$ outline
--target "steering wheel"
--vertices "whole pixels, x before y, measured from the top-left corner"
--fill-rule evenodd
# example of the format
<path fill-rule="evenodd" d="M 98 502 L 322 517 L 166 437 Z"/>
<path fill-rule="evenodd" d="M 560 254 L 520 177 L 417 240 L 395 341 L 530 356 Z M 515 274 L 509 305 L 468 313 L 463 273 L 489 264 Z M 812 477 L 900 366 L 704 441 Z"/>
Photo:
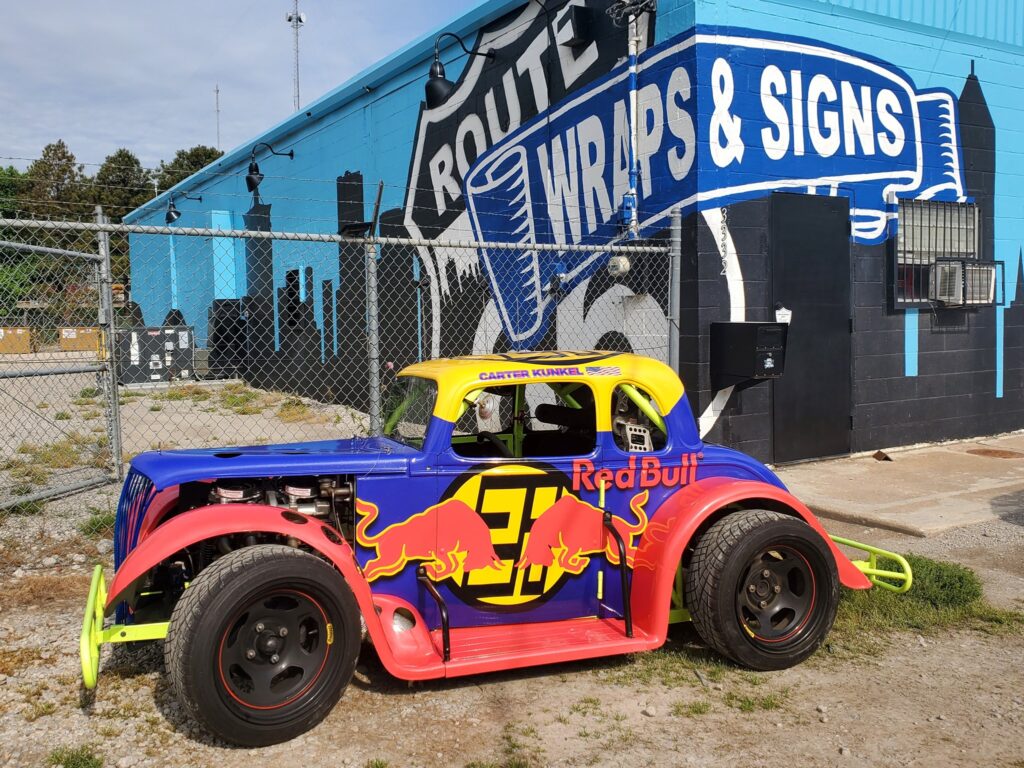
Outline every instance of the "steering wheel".
<path fill-rule="evenodd" d="M 513 458 L 513 454 L 506 444 L 496 435 L 489 431 L 482 431 L 477 433 L 477 442 L 481 443 L 488 442 L 498 451 L 500 456 L 504 458 Z"/>

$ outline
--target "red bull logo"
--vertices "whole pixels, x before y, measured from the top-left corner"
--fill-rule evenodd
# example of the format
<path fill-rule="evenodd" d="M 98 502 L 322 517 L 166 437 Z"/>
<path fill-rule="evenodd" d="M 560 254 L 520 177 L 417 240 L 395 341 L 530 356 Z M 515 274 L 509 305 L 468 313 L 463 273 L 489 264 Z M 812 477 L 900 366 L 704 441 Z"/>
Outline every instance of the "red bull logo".
<path fill-rule="evenodd" d="M 359 545 L 376 550 L 376 556 L 362 567 L 364 576 L 369 583 L 381 577 L 396 575 L 412 562 L 422 563 L 428 576 L 435 581 L 441 581 L 460 573 L 499 566 L 500 562 L 492 544 L 490 531 L 485 521 L 463 501 L 453 498 L 432 506 L 402 522 L 395 523 L 372 535 L 368 530 L 379 515 L 379 509 L 374 503 L 356 499 L 356 509 L 360 519 L 356 529 L 356 539 Z"/>
<path fill-rule="evenodd" d="M 604 511 L 571 495 L 565 495 L 541 515 L 534 525 L 523 556 L 517 564 L 518 568 L 554 565 L 576 576 L 584 571 L 593 555 L 603 554 L 611 564 L 618 565 L 620 561 L 617 543 L 603 523 Z M 626 565 L 632 569 L 636 550 L 633 539 L 645 530 L 649 521 L 644 508 L 650 493 L 645 489 L 634 496 L 630 503 L 630 509 L 637 521 L 629 524 L 620 517 L 612 517 L 612 525 L 621 536 L 626 546 Z"/>

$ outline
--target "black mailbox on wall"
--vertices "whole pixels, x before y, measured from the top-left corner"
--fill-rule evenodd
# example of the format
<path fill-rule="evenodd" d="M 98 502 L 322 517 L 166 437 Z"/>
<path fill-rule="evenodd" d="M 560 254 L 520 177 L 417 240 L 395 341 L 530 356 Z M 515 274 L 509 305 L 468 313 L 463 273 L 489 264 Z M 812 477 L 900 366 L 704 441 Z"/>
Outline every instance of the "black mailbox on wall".
<path fill-rule="evenodd" d="M 717 390 L 749 380 L 780 378 L 784 374 L 785 353 L 788 325 L 784 323 L 768 322 L 716 322 L 711 324 L 710 366 L 712 387 Z"/>

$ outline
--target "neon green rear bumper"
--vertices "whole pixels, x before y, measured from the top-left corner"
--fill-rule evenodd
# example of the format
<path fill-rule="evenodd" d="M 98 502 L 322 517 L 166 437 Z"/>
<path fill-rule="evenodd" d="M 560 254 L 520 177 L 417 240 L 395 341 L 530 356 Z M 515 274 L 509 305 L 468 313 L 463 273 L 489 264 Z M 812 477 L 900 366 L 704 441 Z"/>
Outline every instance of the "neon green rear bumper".
<path fill-rule="evenodd" d="M 167 636 L 168 622 L 125 625 L 114 625 L 107 628 L 103 628 L 106 601 L 107 597 L 102 565 L 97 565 L 94 570 L 86 604 L 80 641 L 80 651 L 83 681 L 86 688 L 93 689 L 97 683 L 102 645 L 106 643 L 128 642 L 163 639 Z"/>
<path fill-rule="evenodd" d="M 837 536 L 829 536 L 837 544 L 859 550 L 867 554 L 867 560 L 852 560 L 853 565 L 863 573 L 873 585 L 900 594 L 910 591 L 913 581 L 913 576 L 911 567 L 907 560 L 901 555 L 882 549 Z M 892 562 L 898 570 L 880 569 L 878 565 L 879 560 L 887 560 Z"/>

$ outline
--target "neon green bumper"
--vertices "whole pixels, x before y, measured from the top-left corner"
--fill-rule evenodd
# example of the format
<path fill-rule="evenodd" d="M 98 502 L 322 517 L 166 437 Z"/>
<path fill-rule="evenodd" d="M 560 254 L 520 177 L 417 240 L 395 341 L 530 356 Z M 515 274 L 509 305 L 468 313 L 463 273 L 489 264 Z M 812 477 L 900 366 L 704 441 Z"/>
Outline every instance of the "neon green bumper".
<path fill-rule="evenodd" d="M 852 560 L 853 565 L 863 573 L 873 585 L 900 594 L 907 592 L 911 589 L 913 578 L 911 566 L 903 556 L 889 551 L 836 536 L 829 536 L 834 543 L 856 549 L 867 554 L 867 560 Z M 898 570 L 880 569 L 878 565 L 879 560 L 887 560 L 892 562 Z"/>
<path fill-rule="evenodd" d="M 168 622 L 125 625 L 114 625 L 107 628 L 103 628 L 106 599 L 106 589 L 102 565 L 97 565 L 94 570 L 86 604 L 80 641 L 80 651 L 83 681 L 86 688 L 93 689 L 97 683 L 102 645 L 106 643 L 128 642 L 163 639 L 167 636 Z"/>

